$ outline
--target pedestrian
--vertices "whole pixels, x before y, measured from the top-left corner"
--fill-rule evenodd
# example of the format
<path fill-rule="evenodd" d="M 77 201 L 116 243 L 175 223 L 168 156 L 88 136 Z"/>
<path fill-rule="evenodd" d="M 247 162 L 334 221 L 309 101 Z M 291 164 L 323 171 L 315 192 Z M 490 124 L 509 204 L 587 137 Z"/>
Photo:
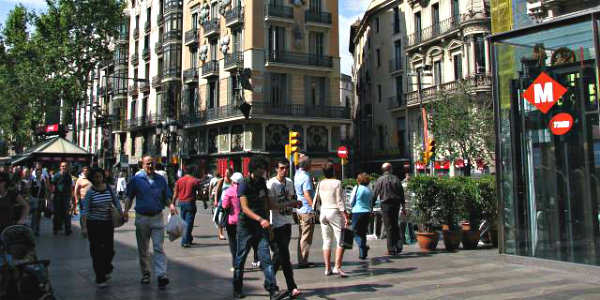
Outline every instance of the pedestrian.
<path fill-rule="evenodd" d="M 241 209 L 240 202 L 239 198 L 237 194 L 239 183 L 243 178 L 242 174 L 236 171 L 231 177 L 232 184 L 230 188 L 224 191 L 222 199 L 222 206 L 228 214 L 226 229 L 229 246 L 232 257 L 232 264 L 231 271 L 234 271 L 235 266 L 235 262 L 237 251 L 237 227 L 239 216 Z"/>
<path fill-rule="evenodd" d="M 212 178 L 212 176 L 206 172 L 206 170 L 202 168 L 200 171 L 200 175 L 199 179 L 201 187 L 200 191 L 199 192 L 199 200 L 203 202 L 203 205 L 204 209 L 208 209 L 208 189 L 209 183 Z"/>
<path fill-rule="evenodd" d="M 110 212 L 112 204 L 120 211 L 122 211 L 121 205 L 112 189 L 106 182 L 106 176 L 104 171 L 100 168 L 95 168 L 90 171 L 88 167 L 88 175 L 92 180 L 93 185 L 88 190 L 84 197 L 81 212 L 82 235 L 89 240 L 90 253 L 92 260 L 93 269 L 96 276 L 96 283 L 99 288 L 109 287 L 113 268 L 112 261 L 115 255 L 114 246 L 114 228 Z"/>
<path fill-rule="evenodd" d="M 39 236 L 41 215 L 42 210 L 44 209 L 49 196 L 49 190 L 47 182 L 43 178 L 42 169 L 35 169 L 35 176 L 30 179 L 29 190 L 29 200 L 31 219 L 31 228 L 35 236 Z"/>
<path fill-rule="evenodd" d="M 196 200 L 200 187 L 200 182 L 191 174 L 194 174 L 193 168 L 190 168 L 185 171 L 185 175 L 176 182 L 173 195 L 173 204 L 176 206 L 178 202 L 182 219 L 187 223 L 186 231 L 181 240 L 181 246 L 188 249 L 193 243 L 193 239 L 192 234 L 194 223 L 196 212 L 197 214 Z"/>
<path fill-rule="evenodd" d="M 373 196 L 371 189 L 369 188 L 370 178 L 368 174 L 363 172 L 358 175 L 357 179 L 358 185 L 353 190 L 351 194 L 351 200 L 352 226 L 355 233 L 354 238 L 357 244 L 359 251 L 359 259 L 364 260 L 368 257 L 369 246 L 367 244 L 367 237 L 366 237 L 370 219 Z"/>
<path fill-rule="evenodd" d="M 325 162 L 322 168 L 325 178 L 318 183 L 317 192 L 315 196 L 315 202 L 321 205 L 320 221 L 323 243 L 323 256 L 325 264 L 325 275 L 335 274 L 344 277 L 348 276 L 342 269 L 342 262 L 345 249 L 342 246 L 342 231 L 350 221 L 346 212 L 345 199 L 342 187 L 341 181 L 334 178 L 334 170 L 332 162 Z M 333 271 L 331 268 L 330 260 L 332 247 L 335 247 L 335 258 Z"/>
<path fill-rule="evenodd" d="M 311 168 L 311 162 L 310 157 L 305 155 L 302 159 L 299 159 L 299 167 L 294 178 L 294 184 L 296 196 L 299 201 L 302 201 L 302 207 L 297 210 L 299 222 L 298 257 L 298 268 L 307 268 L 317 266 L 313 263 L 308 261 L 309 253 L 311 245 L 312 245 L 315 222 L 314 217 L 313 202 L 314 192 L 313 184 L 310 172 Z"/>
<path fill-rule="evenodd" d="M 294 222 L 292 215 L 292 208 L 296 208 L 302 205 L 302 202 L 296 200 L 293 181 L 287 177 L 289 172 L 289 162 L 286 158 L 282 158 L 277 161 L 276 168 L 276 176 L 270 179 L 267 183 L 267 187 L 269 191 L 271 222 L 273 228 L 274 238 L 271 242 L 271 248 L 273 252 L 272 262 L 275 275 L 281 266 L 285 277 L 288 289 L 292 298 L 298 297 L 301 293 L 296 284 L 294 278 L 290 253 L 289 246 L 291 238 L 292 226 Z"/>
<path fill-rule="evenodd" d="M 17 224 L 18 225 L 25 225 L 28 217 L 30 208 L 29 205 L 25 199 L 11 187 L 11 179 L 9 173 L 4 172 L 0 174 L 0 234 L 7 227 Z M 15 206 L 21 206 L 21 210 L 18 219 L 15 218 L 14 213 Z"/>
<path fill-rule="evenodd" d="M 75 205 L 74 202 L 72 184 L 73 181 L 71 176 L 68 172 L 68 163 L 64 161 L 60 163 L 60 170 L 52 177 L 51 181 L 54 186 L 54 209 L 53 228 L 53 232 L 55 235 L 64 227 L 65 235 L 69 235 L 72 233 L 71 226 L 71 208 Z"/>
<path fill-rule="evenodd" d="M 252 158 L 249 166 L 250 176 L 240 182 L 238 189 L 238 194 L 242 210 L 239 216 L 238 221 L 237 235 L 238 241 L 233 283 L 234 290 L 233 294 L 234 298 L 243 298 L 245 297 L 242 291 L 243 282 L 244 266 L 253 240 L 258 241 L 258 255 L 261 262 L 261 267 L 265 277 L 265 284 L 263 285 L 270 295 L 270 299 L 282 299 L 288 294 L 278 289 L 270 255 L 269 242 L 271 238 L 271 225 L 268 219 L 268 191 L 264 177 L 267 171 L 268 163 L 266 159 L 258 156 Z"/>
<path fill-rule="evenodd" d="M 82 201 L 85 196 L 90 188 L 92 187 L 92 183 L 89 178 L 90 178 L 90 167 L 85 165 L 82 169 L 82 173 L 76 181 L 74 190 L 75 204 L 79 204 L 79 208 L 81 212 L 82 206 Z"/>
<path fill-rule="evenodd" d="M 411 180 L 410 173 L 407 172 L 404 179 L 402 181 L 402 186 L 404 190 L 405 203 L 404 207 L 406 212 L 400 216 L 400 233 L 403 244 L 411 244 L 416 242 L 416 237 L 414 227 L 414 225 L 411 220 L 412 216 L 412 211 L 410 208 L 411 202 L 413 198 L 413 192 L 408 191 L 407 187 L 410 180 Z M 409 239 L 407 242 L 406 237 L 407 232 Z"/>
<path fill-rule="evenodd" d="M 231 179 L 230 179 L 234 172 L 233 168 L 228 168 L 225 173 L 224 177 L 218 180 L 215 189 L 213 201 L 213 207 L 217 208 L 221 205 L 222 197 L 224 191 L 228 189 L 231 185 Z M 219 240 L 224 240 L 226 239 L 223 232 L 224 229 L 219 219 L 218 209 L 215 212 L 215 221 L 217 229 L 218 235 Z"/>
<path fill-rule="evenodd" d="M 116 188 L 117 196 L 122 203 L 122 206 L 124 206 L 123 202 L 125 197 L 127 183 L 124 171 L 120 171 L 117 179 Z"/>
<path fill-rule="evenodd" d="M 132 205 L 134 198 L 136 203 L 135 208 L 135 217 L 136 235 L 140 267 L 142 273 L 141 284 L 150 284 L 150 269 L 151 263 L 149 251 L 149 244 L 151 239 L 153 246 L 153 270 L 157 280 L 159 289 L 163 289 L 169 284 L 169 280 L 167 276 L 167 258 L 163 248 L 165 231 L 165 226 L 162 212 L 165 207 L 169 207 L 171 215 L 176 213 L 175 207 L 171 202 L 171 192 L 168 187 L 165 178 L 155 172 L 154 167 L 155 165 L 153 157 L 146 154 L 143 158 L 143 170 L 131 179 L 127 186 L 127 199 L 124 214 L 125 218 L 128 219 L 128 212 Z"/>
<path fill-rule="evenodd" d="M 163 164 L 162 163 L 158 163 L 156 166 L 156 174 L 160 175 L 161 176 L 166 180 L 167 184 L 168 186 L 169 184 L 169 178 L 168 174 L 165 170 L 165 168 Z"/>
<path fill-rule="evenodd" d="M 402 243 L 399 237 L 398 217 L 399 215 L 400 207 L 402 207 L 402 213 L 405 214 L 405 204 L 404 193 L 400 179 L 395 175 L 392 174 L 392 165 L 386 162 L 382 166 L 383 175 L 376 181 L 373 192 L 373 197 L 380 197 L 383 223 L 387 241 L 387 251 L 384 255 L 395 255 L 401 253 L 402 249 Z"/>

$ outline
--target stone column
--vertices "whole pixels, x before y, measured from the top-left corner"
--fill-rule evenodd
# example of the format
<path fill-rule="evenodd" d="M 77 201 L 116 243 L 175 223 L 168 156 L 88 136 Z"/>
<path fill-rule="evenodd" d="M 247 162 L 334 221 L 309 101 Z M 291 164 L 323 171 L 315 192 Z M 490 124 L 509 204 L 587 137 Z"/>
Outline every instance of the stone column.
<path fill-rule="evenodd" d="M 490 49 L 489 44 L 487 39 L 484 39 L 485 63 L 485 72 L 486 74 L 490 74 L 491 73 L 490 66 L 491 66 L 490 59 L 490 52 L 489 54 Z"/>
<path fill-rule="evenodd" d="M 470 74 L 475 74 L 476 72 L 476 63 L 474 38 L 473 36 L 469 36 L 468 38 L 469 48 L 469 53 L 470 57 L 469 61 L 470 67 Z"/>

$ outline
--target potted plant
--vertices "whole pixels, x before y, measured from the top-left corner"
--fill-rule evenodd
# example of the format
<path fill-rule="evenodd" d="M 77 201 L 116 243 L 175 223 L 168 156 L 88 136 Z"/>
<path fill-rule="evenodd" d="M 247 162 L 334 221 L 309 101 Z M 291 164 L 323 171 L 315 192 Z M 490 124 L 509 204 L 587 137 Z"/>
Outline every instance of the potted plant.
<path fill-rule="evenodd" d="M 422 251 L 433 251 L 436 249 L 439 238 L 438 234 L 435 230 L 435 228 L 439 223 L 437 220 L 438 213 L 437 194 L 436 184 L 437 178 L 425 176 L 417 176 L 409 181 L 408 190 L 414 194 L 411 204 L 411 206 L 413 213 L 411 218 L 414 223 L 418 224 L 417 240 Z"/>
<path fill-rule="evenodd" d="M 447 251 L 457 250 L 460 245 L 462 237 L 462 230 L 460 226 L 458 226 L 457 219 L 458 210 L 461 205 L 462 198 L 461 197 L 461 183 L 454 178 L 441 178 L 437 180 L 438 199 L 440 219 L 442 226 L 442 232 L 444 244 Z"/>
<path fill-rule="evenodd" d="M 480 238 L 480 233 L 479 226 L 481 219 L 481 215 L 482 211 L 479 194 L 477 190 L 477 186 L 471 177 L 459 177 L 455 179 L 460 184 L 459 195 L 462 200 L 461 203 L 460 215 L 463 221 L 462 224 L 462 244 L 464 249 L 476 249 Z"/>
<path fill-rule="evenodd" d="M 495 176 L 486 176 L 476 181 L 480 200 L 481 200 L 482 214 L 483 219 L 489 224 L 489 229 L 488 234 L 493 246 L 498 247 L 498 226 L 497 221 L 498 209 Z"/>

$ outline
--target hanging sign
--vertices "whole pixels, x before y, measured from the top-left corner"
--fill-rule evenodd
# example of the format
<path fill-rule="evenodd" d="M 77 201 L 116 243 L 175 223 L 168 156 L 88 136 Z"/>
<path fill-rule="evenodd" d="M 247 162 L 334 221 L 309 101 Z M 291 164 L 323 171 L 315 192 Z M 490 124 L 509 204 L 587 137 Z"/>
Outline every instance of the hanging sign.
<path fill-rule="evenodd" d="M 543 113 L 546 114 L 558 101 L 567 91 L 567 89 L 545 73 L 543 71 L 534 81 L 523 94 L 523 97 Z"/>
<path fill-rule="evenodd" d="M 573 125 L 573 119 L 571 115 L 567 113 L 559 113 L 550 120 L 549 127 L 550 129 L 554 135 L 563 135 L 569 132 Z"/>

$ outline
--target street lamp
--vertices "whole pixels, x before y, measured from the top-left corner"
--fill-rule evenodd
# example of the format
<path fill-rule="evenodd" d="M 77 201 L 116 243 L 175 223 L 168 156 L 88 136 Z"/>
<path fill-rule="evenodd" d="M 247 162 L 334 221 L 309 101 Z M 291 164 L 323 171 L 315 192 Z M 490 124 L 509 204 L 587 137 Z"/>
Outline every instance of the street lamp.
<path fill-rule="evenodd" d="M 158 136 L 162 136 L 162 142 L 167 143 L 167 172 L 169 172 L 171 166 L 170 162 L 171 156 L 171 143 L 177 139 L 178 134 L 181 135 L 183 134 L 181 126 L 179 122 L 175 119 L 167 117 L 167 119 L 161 123 L 157 124 L 156 129 L 156 133 Z M 160 147 L 158 147 L 159 154 L 160 152 L 161 154 Z M 161 139 L 159 139 L 159 145 L 161 144 Z"/>

